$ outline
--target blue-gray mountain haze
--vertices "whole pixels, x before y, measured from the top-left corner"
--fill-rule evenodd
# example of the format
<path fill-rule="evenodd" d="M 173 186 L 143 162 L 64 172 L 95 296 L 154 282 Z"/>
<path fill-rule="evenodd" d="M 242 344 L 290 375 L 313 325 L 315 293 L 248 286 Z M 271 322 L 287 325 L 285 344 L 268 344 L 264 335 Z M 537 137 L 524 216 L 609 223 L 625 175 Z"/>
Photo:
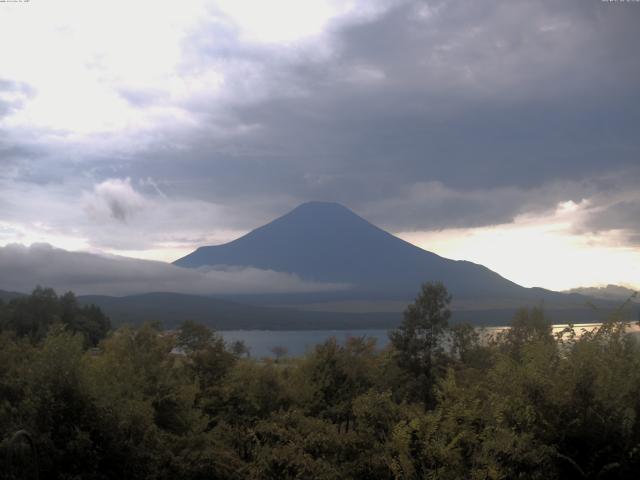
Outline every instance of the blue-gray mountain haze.
<path fill-rule="evenodd" d="M 465 321 L 478 325 L 506 325 L 519 307 L 543 304 L 554 323 L 602 321 L 610 311 L 621 304 L 621 299 L 599 299 L 600 310 L 588 306 L 598 295 L 588 291 L 561 293 L 539 288 L 525 288 L 476 263 L 447 259 L 417 247 L 373 225 L 345 207 L 335 203 L 309 202 L 227 244 L 203 247 L 169 265 L 162 263 L 62 251 L 43 246 L 5 251 L 5 269 L 23 280 L 7 285 L 24 285 L 45 280 L 60 291 L 71 288 L 77 291 L 78 282 L 70 282 L 70 276 L 84 282 L 79 298 L 81 303 L 98 305 L 110 316 L 115 324 L 157 321 L 172 329 L 185 320 L 198 321 L 219 330 L 257 329 L 294 330 L 392 328 L 400 322 L 402 311 L 418 292 L 421 282 L 442 281 L 453 295 L 453 323 Z M 284 279 L 294 279 L 287 289 L 256 288 L 255 279 L 249 288 L 236 281 L 236 290 L 215 289 L 230 273 L 247 271 L 268 272 L 259 282 L 280 282 Z M 8 301 L 20 294 L 0 290 L 0 300 Z M 7 258 L 22 257 L 29 259 L 12 266 Z M 633 317 L 638 315 L 639 305 L 634 303 L 630 308 Z M 122 285 L 122 293 L 98 293 L 115 291 L 113 285 Z M 77 268 L 66 269 L 67 262 L 77 263 Z M 102 269 L 103 278 L 98 277 L 95 268 Z M 47 265 L 36 268 L 43 260 Z"/>
<path fill-rule="evenodd" d="M 402 240 L 368 222 L 344 206 L 335 203 L 309 202 L 301 205 L 285 215 L 229 243 L 217 246 L 205 246 L 176 261 L 175 265 L 192 268 L 220 265 L 250 267 L 293 273 L 305 280 L 349 284 L 352 288 L 342 291 L 312 295 L 306 294 L 305 298 L 339 299 L 353 298 L 406 300 L 413 297 L 422 283 L 428 281 L 442 281 L 456 299 L 527 300 L 566 300 L 568 296 L 537 288 L 524 288 L 481 265 L 466 261 L 458 261 L 447 259 Z"/>

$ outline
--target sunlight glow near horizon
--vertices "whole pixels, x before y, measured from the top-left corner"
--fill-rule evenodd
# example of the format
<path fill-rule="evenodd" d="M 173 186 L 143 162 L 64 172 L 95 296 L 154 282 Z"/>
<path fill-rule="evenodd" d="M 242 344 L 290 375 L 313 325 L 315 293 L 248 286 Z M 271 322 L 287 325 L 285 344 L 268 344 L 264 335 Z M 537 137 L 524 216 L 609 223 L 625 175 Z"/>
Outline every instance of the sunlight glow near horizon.
<path fill-rule="evenodd" d="M 540 287 L 556 290 L 565 290 L 578 287 L 614 284 L 640 289 L 640 251 L 623 245 L 619 238 L 620 232 L 614 231 L 597 235 L 572 232 L 572 216 L 579 213 L 575 204 L 568 202 L 560 205 L 554 214 L 539 217 L 525 216 L 516 218 L 514 223 L 488 227 L 429 231 L 401 232 L 396 235 L 424 249 L 455 260 L 466 260 L 483 265 L 510 280 L 527 287 Z"/>

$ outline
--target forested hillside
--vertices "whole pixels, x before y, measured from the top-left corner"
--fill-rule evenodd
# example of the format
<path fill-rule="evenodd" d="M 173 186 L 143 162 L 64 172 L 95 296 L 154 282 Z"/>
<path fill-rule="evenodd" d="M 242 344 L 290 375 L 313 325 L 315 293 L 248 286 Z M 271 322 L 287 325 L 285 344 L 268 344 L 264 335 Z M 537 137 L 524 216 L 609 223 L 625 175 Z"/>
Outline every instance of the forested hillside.
<path fill-rule="evenodd" d="M 636 478 L 640 468 L 640 349 L 634 338 L 625 333 L 624 308 L 601 327 L 582 335 L 571 327 L 555 337 L 542 309 L 521 310 L 512 321 L 512 328 L 486 341 L 470 325 L 449 326 L 449 296 L 442 284 L 425 284 L 415 302 L 406 309 L 402 325 L 390 333 L 390 346 L 382 351 L 366 338 L 352 338 L 343 346 L 329 339 L 303 358 L 249 359 L 242 344 L 226 345 L 218 335 L 201 325 L 187 321 L 176 333 L 162 332 L 152 324 L 109 331 L 108 322 L 97 308 L 77 306 L 71 293 L 59 297 L 49 290 L 38 289 L 32 296 L 0 304 L 0 474 L 1 478 L 96 479 L 393 479 Z"/>

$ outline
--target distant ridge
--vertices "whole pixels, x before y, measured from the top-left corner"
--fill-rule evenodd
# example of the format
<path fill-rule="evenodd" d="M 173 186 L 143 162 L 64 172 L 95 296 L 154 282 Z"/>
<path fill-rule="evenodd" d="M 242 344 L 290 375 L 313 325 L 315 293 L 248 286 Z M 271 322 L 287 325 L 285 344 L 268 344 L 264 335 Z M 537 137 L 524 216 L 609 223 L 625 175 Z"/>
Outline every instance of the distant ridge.
<path fill-rule="evenodd" d="M 78 296 L 79 302 L 85 305 L 92 304 L 99 306 L 110 318 L 114 325 L 130 324 L 138 325 L 148 321 L 159 322 L 166 328 L 177 328 L 185 319 L 202 323 L 217 330 L 247 330 L 258 329 L 281 330 L 319 330 L 381 328 L 393 328 L 399 323 L 401 316 L 397 313 L 380 313 L 376 314 L 346 313 L 305 312 L 292 309 L 259 307 L 205 296 L 158 292 L 120 297 L 93 295 Z"/>
<path fill-rule="evenodd" d="M 21 293 L 2 290 L 0 290 L 0 300 L 7 302 L 16 298 L 19 298 L 27 295 Z"/>
<path fill-rule="evenodd" d="M 297 274 L 305 280 L 346 283 L 353 285 L 350 291 L 337 293 L 333 296 L 344 298 L 348 294 L 358 297 L 411 299 L 424 281 L 442 281 L 456 298 L 480 298 L 501 303 L 504 299 L 568 301 L 569 296 L 537 288 L 524 288 L 481 265 L 466 261 L 456 261 L 444 258 L 402 240 L 372 224 L 340 204 L 325 202 L 308 202 L 297 207 L 288 213 L 231 242 L 216 246 L 203 246 L 186 256 L 175 261 L 175 265 L 191 268 L 218 265 L 248 266 Z M 324 294 L 322 298 L 330 298 L 331 294 Z"/>
<path fill-rule="evenodd" d="M 640 296 L 631 297 L 638 291 L 636 290 L 622 286 L 610 284 L 604 287 L 579 287 L 567 291 L 567 293 L 575 293 L 590 296 L 595 298 L 616 301 L 624 301 L 630 298 L 636 302 L 640 302 Z"/>
<path fill-rule="evenodd" d="M 274 308 L 249 305 L 206 296 L 171 293 L 150 293 L 120 297 L 91 295 L 78 296 L 78 301 L 83 305 L 93 304 L 99 306 L 109 317 L 115 327 L 124 324 L 138 325 L 148 321 L 161 323 L 164 328 L 176 328 L 185 320 L 197 321 L 217 330 L 331 330 L 356 331 L 362 329 L 388 329 L 397 327 L 402 318 L 401 312 L 378 312 L 374 313 L 307 311 L 303 311 L 291 308 Z M 454 311 L 451 323 L 466 322 L 478 325 L 491 326 L 507 325 L 512 317 L 512 309 L 462 310 Z M 546 313 L 552 321 L 559 323 L 573 322 L 578 323 L 598 322 L 606 319 L 606 315 L 614 309 L 610 306 L 604 306 L 601 310 L 573 308 L 546 309 Z M 638 316 L 637 307 L 632 314 Z"/>

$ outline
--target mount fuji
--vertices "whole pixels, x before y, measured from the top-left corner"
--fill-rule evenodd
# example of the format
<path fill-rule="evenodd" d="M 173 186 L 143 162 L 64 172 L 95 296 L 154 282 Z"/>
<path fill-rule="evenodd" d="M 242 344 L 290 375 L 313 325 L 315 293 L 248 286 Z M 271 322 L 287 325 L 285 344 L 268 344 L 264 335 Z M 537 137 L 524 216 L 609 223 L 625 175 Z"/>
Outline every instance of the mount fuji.
<path fill-rule="evenodd" d="M 413 297 L 424 281 L 442 281 L 456 301 L 499 305 L 545 301 L 563 302 L 572 299 L 574 304 L 580 296 L 563 294 L 539 288 L 525 288 L 478 264 L 448 259 L 413 245 L 379 228 L 340 204 L 323 202 L 308 202 L 297 207 L 288 213 L 226 244 L 215 246 L 203 246 L 173 263 L 178 266 L 192 268 L 219 266 L 253 267 L 295 274 L 304 280 L 347 284 L 349 288 L 332 293 L 304 294 L 302 302 L 330 301 L 351 299 L 368 300 L 407 300 Z M 280 295 L 274 303 L 287 303 L 292 299 Z"/>

